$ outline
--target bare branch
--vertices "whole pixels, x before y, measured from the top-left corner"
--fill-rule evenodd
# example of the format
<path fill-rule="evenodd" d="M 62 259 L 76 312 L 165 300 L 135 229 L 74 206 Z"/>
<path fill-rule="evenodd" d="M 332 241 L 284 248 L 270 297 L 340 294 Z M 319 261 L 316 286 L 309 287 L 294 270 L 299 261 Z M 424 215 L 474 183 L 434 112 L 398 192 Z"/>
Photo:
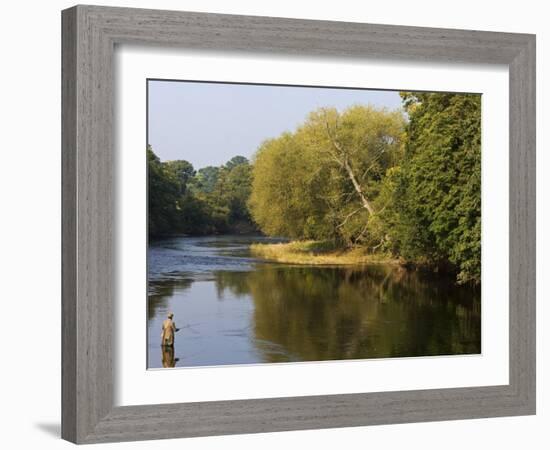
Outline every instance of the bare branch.
<path fill-rule="evenodd" d="M 347 173 L 364 208 L 367 209 L 370 214 L 375 214 L 375 211 L 364 194 L 360 185 L 356 178 L 352 168 L 347 158 L 346 153 L 342 147 L 332 135 L 326 115 L 326 111 L 323 110 L 325 118 L 325 125 L 328 137 L 333 146 L 341 156 L 339 159 L 336 153 L 329 152 L 331 156 Z"/>
<path fill-rule="evenodd" d="M 342 222 L 335 228 L 342 228 L 346 223 L 349 219 L 359 212 L 365 208 L 361 207 L 350 213 L 344 218 L 343 222 Z"/>

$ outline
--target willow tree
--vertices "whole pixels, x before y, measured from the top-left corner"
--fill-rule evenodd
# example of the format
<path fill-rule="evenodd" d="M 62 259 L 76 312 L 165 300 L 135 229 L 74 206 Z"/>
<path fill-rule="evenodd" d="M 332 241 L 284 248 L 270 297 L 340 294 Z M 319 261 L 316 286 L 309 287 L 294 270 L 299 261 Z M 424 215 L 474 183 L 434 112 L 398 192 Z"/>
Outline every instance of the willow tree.
<path fill-rule="evenodd" d="M 286 133 L 278 138 L 265 141 L 256 153 L 253 166 L 253 179 L 249 207 L 253 218 L 265 234 L 277 236 L 284 236 L 297 239 L 302 238 L 317 238 L 321 232 L 313 225 L 324 220 L 324 208 L 320 207 L 316 192 L 316 186 L 322 187 L 319 182 L 327 177 L 320 177 L 319 165 L 311 158 L 311 154 L 295 134 Z"/>
<path fill-rule="evenodd" d="M 348 244 L 371 241 L 373 237 L 369 233 L 369 222 L 377 215 L 379 206 L 376 201 L 380 182 L 388 168 L 392 166 L 399 157 L 401 137 L 404 125 L 403 115 L 398 111 L 390 111 L 369 106 L 354 106 L 342 112 L 332 108 L 322 108 L 311 113 L 303 124 L 295 131 L 264 143 L 257 153 L 254 164 L 252 192 L 249 204 L 254 219 L 265 233 L 298 238 L 333 239 Z"/>
<path fill-rule="evenodd" d="M 384 108 L 378 109 L 371 106 L 354 106 L 340 113 L 335 108 L 322 108 L 312 113 L 303 128 L 312 136 L 312 145 L 316 150 L 322 163 L 334 167 L 341 179 L 341 186 L 332 200 L 338 202 L 338 222 L 337 226 L 340 236 L 348 243 L 360 242 L 372 244 L 386 236 L 383 232 L 373 233 L 377 215 L 386 205 L 379 205 L 378 199 L 381 181 L 384 177 L 387 170 L 399 161 L 401 154 L 401 141 L 404 125 L 404 117 L 400 111 L 390 111 Z"/>

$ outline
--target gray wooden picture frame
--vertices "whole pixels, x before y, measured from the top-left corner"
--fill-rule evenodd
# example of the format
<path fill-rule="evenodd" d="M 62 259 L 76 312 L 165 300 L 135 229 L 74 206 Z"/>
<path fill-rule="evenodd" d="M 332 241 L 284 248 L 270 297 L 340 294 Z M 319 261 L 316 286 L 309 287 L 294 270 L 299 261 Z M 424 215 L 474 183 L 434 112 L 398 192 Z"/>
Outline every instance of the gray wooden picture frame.
<path fill-rule="evenodd" d="M 88 6 L 76 6 L 62 12 L 62 418 L 62 438 L 77 443 L 88 443 L 279 431 L 535 414 L 535 35 L 351 23 Z M 113 259 L 114 173 L 113 53 L 116 45 L 126 43 L 197 49 L 345 58 L 377 58 L 418 61 L 506 64 L 509 69 L 510 180 L 509 195 L 510 264 L 509 293 L 509 384 L 497 386 L 226 401 L 114 407 L 112 354 L 115 268 Z"/>

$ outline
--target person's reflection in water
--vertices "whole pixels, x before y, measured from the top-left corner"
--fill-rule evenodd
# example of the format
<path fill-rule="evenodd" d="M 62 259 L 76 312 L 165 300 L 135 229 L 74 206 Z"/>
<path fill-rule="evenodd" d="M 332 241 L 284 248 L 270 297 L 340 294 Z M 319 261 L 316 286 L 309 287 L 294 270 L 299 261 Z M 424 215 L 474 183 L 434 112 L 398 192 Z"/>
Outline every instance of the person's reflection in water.
<path fill-rule="evenodd" d="M 162 367 L 165 368 L 171 368 L 175 367 L 177 362 L 179 359 L 175 357 L 174 347 L 173 345 L 171 346 L 162 346 Z"/>

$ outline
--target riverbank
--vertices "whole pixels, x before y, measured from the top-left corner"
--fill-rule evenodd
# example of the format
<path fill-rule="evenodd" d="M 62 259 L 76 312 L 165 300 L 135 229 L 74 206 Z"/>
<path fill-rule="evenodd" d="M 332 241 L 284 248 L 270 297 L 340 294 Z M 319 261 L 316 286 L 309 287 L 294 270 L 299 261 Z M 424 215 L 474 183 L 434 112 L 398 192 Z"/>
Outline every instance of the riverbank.
<path fill-rule="evenodd" d="M 314 241 L 295 241 L 287 243 L 261 244 L 257 243 L 251 244 L 250 249 L 252 254 L 257 257 L 282 263 L 312 265 L 353 265 L 376 264 L 392 264 L 399 265 L 401 261 L 385 254 L 378 254 L 368 253 L 366 249 L 359 247 L 348 249 L 335 248 L 332 244 L 324 242 Z"/>

